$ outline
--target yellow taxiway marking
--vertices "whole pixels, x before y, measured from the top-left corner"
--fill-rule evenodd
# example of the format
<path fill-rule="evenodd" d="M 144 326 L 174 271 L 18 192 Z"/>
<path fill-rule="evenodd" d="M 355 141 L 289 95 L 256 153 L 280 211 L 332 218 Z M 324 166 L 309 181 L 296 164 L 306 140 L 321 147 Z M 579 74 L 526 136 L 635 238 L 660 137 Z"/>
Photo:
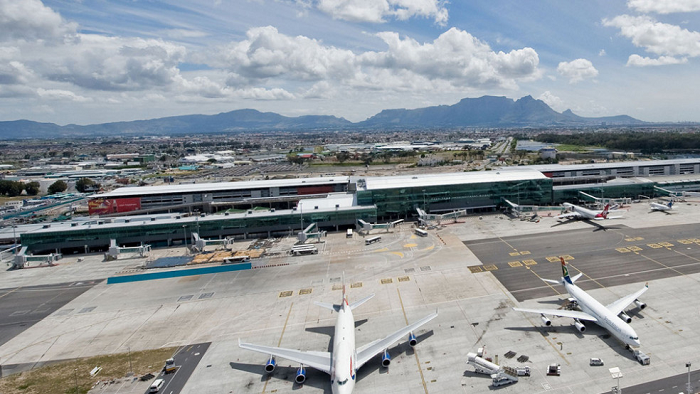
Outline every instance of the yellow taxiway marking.
<path fill-rule="evenodd" d="M 509 255 L 512 256 L 519 256 L 520 254 L 520 252 L 516 252 L 518 251 L 514 252 L 510 252 Z"/>
<path fill-rule="evenodd" d="M 403 256 L 405 255 L 401 252 L 393 251 L 395 252 L 391 252 L 389 253 L 394 254 L 400 257 L 401 258 L 405 257 Z"/>
<path fill-rule="evenodd" d="M 20 289 L 22 287 L 18 287 L 0 296 L 0 299 Z"/>
<path fill-rule="evenodd" d="M 471 273 L 476 273 L 483 272 L 483 270 L 481 266 L 469 266 L 471 267 L 467 267 L 470 269 Z"/>
<path fill-rule="evenodd" d="M 415 247 L 418 245 L 414 243 L 410 243 L 408 244 L 403 245 L 404 248 L 410 248 Z"/>
<path fill-rule="evenodd" d="M 558 294 L 556 295 L 560 295 L 563 293 L 561 293 L 548 282 L 546 282 L 542 281 L 555 292 Z M 542 280 L 542 278 L 532 269 L 528 266 L 524 267 L 527 269 L 535 275 L 538 279 Z"/>
<path fill-rule="evenodd" d="M 555 256 L 550 256 L 545 258 L 550 262 L 558 262 L 560 261 L 559 257 Z"/>
<path fill-rule="evenodd" d="M 288 313 L 284 324 L 283 329 L 278 342 L 277 347 L 280 347 L 282 342 L 283 336 L 287 326 L 293 305 L 293 301 L 290 305 Z M 266 387 L 271 378 L 272 374 L 268 374 L 262 392 L 264 394 L 266 390 Z"/>
<path fill-rule="evenodd" d="M 659 242 L 658 244 L 664 247 L 670 248 L 668 247 L 673 247 L 674 245 L 668 242 Z"/>
<path fill-rule="evenodd" d="M 414 240 L 412 239 L 417 239 L 417 236 L 414 234 L 412 234 L 409 239 Z"/>
<path fill-rule="evenodd" d="M 512 267 L 521 267 L 522 265 L 523 264 L 519 261 L 511 261 L 513 262 L 508 262 L 509 266 Z"/>
<path fill-rule="evenodd" d="M 371 252 L 384 252 L 389 251 L 389 249 L 385 247 L 385 248 L 374 250 Z"/>
<path fill-rule="evenodd" d="M 658 244 L 652 243 L 654 244 L 648 244 L 646 245 L 652 248 L 657 249 L 664 247 Z"/>
<path fill-rule="evenodd" d="M 619 247 L 621 248 L 616 248 L 617 251 L 621 253 L 628 253 L 632 251 L 625 247 Z"/>
<path fill-rule="evenodd" d="M 421 251 L 426 251 L 433 250 L 435 246 L 436 245 L 432 245 L 424 249 L 419 250 Z"/>
<path fill-rule="evenodd" d="M 676 241 L 682 244 L 691 244 L 695 242 L 695 240 L 688 239 L 684 239 L 682 240 L 678 240 Z"/>
<path fill-rule="evenodd" d="M 574 260 L 575 258 L 573 256 L 569 255 L 563 255 L 561 256 L 565 261 Z"/>
<path fill-rule="evenodd" d="M 636 246 L 629 246 L 628 249 L 633 252 L 636 252 L 644 250 L 640 247 Z"/>
<path fill-rule="evenodd" d="M 532 253 L 529 251 L 520 251 L 520 254 L 523 255 L 529 255 Z"/>
<path fill-rule="evenodd" d="M 528 260 L 523 260 L 522 263 L 527 266 L 537 265 L 537 262 L 534 260 L 530 259 Z"/>
<path fill-rule="evenodd" d="M 495 265 L 487 265 L 483 267 L 485 271 L 491 271 L 498 270 L 498 267 Z"/>
<path fill-rule="evenodd" d="M 419 372 L 424 390 L 425 394 L 428 394 L 428 391 L 427 387 L 418 356 L 418 352 L 414 350 L 414 354 Z M 409 325 L 405 310 L 403 302 L 401 296 L 400 291 L 397 287 L 397 292 L 404 317 L 406 325 Z"/>

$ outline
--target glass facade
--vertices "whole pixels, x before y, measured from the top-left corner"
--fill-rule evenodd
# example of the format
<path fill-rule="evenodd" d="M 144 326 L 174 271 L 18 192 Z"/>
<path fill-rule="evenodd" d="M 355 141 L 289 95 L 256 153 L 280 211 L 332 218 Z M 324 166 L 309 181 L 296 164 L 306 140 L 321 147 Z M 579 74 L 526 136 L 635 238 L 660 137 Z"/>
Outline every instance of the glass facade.
<path fill-rule="evenodd" d="M 508 181 L 445 185 L 421 187 L 413 187 L 369 190 L 357 190 L 357 197 L 358 205 L 373 204 L 377 206 L 377 218 L 405 217 L 416 212 L 415 207 L 424 209 L 427 213 L 458 209 L 465 209 L 472 210 L 494 208 L 503 204 L 502 199 L 507 199 L 517 204 L 532 205 L 550 204 L 552 196 L 552 180 L 548 178 L 519 181 Z"/>
<path fill-rule="evenodd" d="M 52 231 L 40 231 L 21 234 L 21 243 L 35 253 L 66 249 L 83 251 L 86 246 L 92 249 L 106 249 L 109 245 L 110 239 L 116 239 L 119 245 L 147 243 L 156 246 L 167 246 L 173 241 L 180 241 L 187 237 L 188 241 L 192 231 L 198 232 L 202 238 L 214 238 L 231 236 L 246 237 L 268 236 L 272 234 L 289 234 L 312 223 L 317 223 L 318 228 L 333 230 L 340 226 L 354 226 L 358 218 L 370 222 L 376 222 L 377 218 L 375 206 L 363 206 L 332 211 L 322 211 L 304 212 L 303 217 L 297 212 L 281 212 L 277 214 L 258 214 L 235 216 L 216 215 L 197 221 L 192 218 L 150 222 L 143 224 L 109 224 L 62 228 L 57 228 Z"/>

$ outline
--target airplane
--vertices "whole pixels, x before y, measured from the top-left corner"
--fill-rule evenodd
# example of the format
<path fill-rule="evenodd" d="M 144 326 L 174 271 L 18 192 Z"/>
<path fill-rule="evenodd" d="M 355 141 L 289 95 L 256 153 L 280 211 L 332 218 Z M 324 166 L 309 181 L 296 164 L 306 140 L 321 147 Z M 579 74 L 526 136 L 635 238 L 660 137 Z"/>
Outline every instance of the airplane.
<path fill-rule="evenodd" d="M 382 353 L 381 360 L 382 366 L 386 368 L 390 365 L 391 359 L 388 348 L 408 333 L 408 343 L 412 348 L 418 343 L 413 331 L 437 317 L 437 311 L 412 324 L 400 329 L 384 338 L 376 340 L 358 348 L 355 347 L 355 323 L 352 310 L 363 304 L 374 296 L 374 293 L 350 305 L 343 284 L 343 296 L 341 304 L 335 304 L 315 302 L 316 305 L 334 311 L 338 313 L 335 329 L 332 352 L 303 351 L 244 343 L 239 338 L 239 347 L 261 353 L 268 354 L 269 358 L 265 365 L 265 371 L 272 374 L 276 365 L 275 357 L 279 357 L 300 363 L 294 380 L 301 385 L 306 379 L 306 366 L 330 374 L 332 394 L 348 394 L 352 392 L 356 381 L 356 371 L 376 355 Z"/>
<path fill-rule="evenodd" d="M 546 279 L 544 281 L 555 284 L 562 284 L 573 299 L 572 303 L 581 310 L 536 309 L 512 308 L 517 311 L 539 314 L 545 326 L 550 326 L 551 322 L 545 315 L 573 318 L 575 327 L 582 334 L 586 328 L 581 320 L 594 322 L 611 333 L 615 337 L 626 344 L 628 348 L 640 346 L 640 340 L 634 329 L 628 324 L 633 320 L 623 310 L 633 303 L 642 310 L 647 306 L 637 298 L 648 289 L 648 284 L 640 290 L 622 298 L 606 306 L 603 305 L 579 287 L 574 284 L 584 273 L 580 273 L 573 278 L 569 276 L 567 265 L 564 259 L 560 257 L 562 268 L 563 276 L 559 281 Z"/>
<path fill-rule="evenodd" d="M 653 202 L 650 203 L 650 208 L 652 212 L 655 211 L 661 211 L 667 213 L 671 210 L 673 209 L 674 200 L 672 199 L 666 204 L 664 204 Z"/>
<path fill-rule="evenodd" d="M 596 211 L 592 210 L 572 204 L 568 203 L 563 203 L 562 206 L 566 208 L 569 212 L 564 213 L 555 217 L 557 219 L 591 220 L 596 220 L 615 219 L 623 217 L 621 216 L 608 216 L 609 214 L 610 205 L 607 203 L 602 211 Z"/>

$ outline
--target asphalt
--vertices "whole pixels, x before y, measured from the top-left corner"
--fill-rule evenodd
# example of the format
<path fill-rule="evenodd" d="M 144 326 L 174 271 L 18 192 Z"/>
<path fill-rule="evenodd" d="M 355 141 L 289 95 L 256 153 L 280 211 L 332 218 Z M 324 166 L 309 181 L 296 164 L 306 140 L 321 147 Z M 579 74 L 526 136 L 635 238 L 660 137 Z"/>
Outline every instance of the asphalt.
<path fill-rule="evenodd" d="M 200 343 L 184 346 L 173 356 L 174 364 L 178 367 L 176 371 L 172 373 L 166 374 L 162 371 L 155 379 L 164 379 L 164 385 L 160 392 L 167 394 L 179 394 L 189 379 L 191 375 L 208 349 L 211 343 Z M 150 391 L 146 390 L 146 394 Z"/>
<path fill-rule="evenodd" d="M 564 230 L 559 232 L 468 241 L 464 243 L 479 259 L 484 265 L 478 269 L 491 272 L 518 301 L 563 294 L 564 290 L 555 285 L 551 287 L 540 278 L 555 279 L 561 278 L 561 267 L 558 256 L 563 256 L 571 266 L 569 270 L 571 276 L 583 271 L 583 276 L 576 284 L 586 290 L 636 283 L 642 283 L 653 280 L 692 274 L 700 272 L 700 244 L 695 237 L 700 236 L 700 224 L 685 225 L 638 229 L 629 228 L 623 225 L 609 226 L 604 232 L 594 227 L 590 229 Z"/>
<path fill-rule="evenodd" d="M 99 281 L 85 281 L 83 282 L 73 282 L 50 285 L 19 287 L 0 290 L 0 347 L 35 324 L 70 302 L 94 286 Z"/>

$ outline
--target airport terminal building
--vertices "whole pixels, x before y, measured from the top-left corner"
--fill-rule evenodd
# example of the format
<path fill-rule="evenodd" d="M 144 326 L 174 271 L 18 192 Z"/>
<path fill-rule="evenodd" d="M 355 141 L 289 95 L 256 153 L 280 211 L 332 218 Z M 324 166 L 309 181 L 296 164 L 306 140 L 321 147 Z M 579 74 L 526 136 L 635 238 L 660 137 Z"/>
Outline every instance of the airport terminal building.
<path fill-rule="evenodd" d="M 92 219 L 80 222 L 50 224 L 21 233 L 21 243 L 32 252 L 63 250 L 99 250 L 107 248 L 111 239 L 116 239 L 121 246 L 144 242 L 157 246 L 183 242 L 194 230 L 204 238 L 241 237 L 266 237 L 292 234 L 315 222 L 320 230 L 336 230 L 356 226 L 359 219 L 369 223 L 402 219 L 411 220 L 417 216 L 416 208 L 436 214 L 462 210 L 472 213 L 495 211 L 506 206 L 506 200 L 519 205 L 557 205 L 563 202 L 579 203 L 588 200 L 581 195 L 613 199 L 667 196 L 674 191 L 700 191 L 700 160 L 685 159 L 681 160 L 648 161 L 560 166 L 520 166 L 488 171 L 425 174 L 378 177 L 342 176 L 275 180 L 138 187 L 126 187 L 91 197 L 89 203 Z M 646 178 L 636 174 L 650 174 Z M 225 212 L 230 208 L 237 208 L 232 212 Z M 6 231 L 0 237 L 9 237 Z"/>

